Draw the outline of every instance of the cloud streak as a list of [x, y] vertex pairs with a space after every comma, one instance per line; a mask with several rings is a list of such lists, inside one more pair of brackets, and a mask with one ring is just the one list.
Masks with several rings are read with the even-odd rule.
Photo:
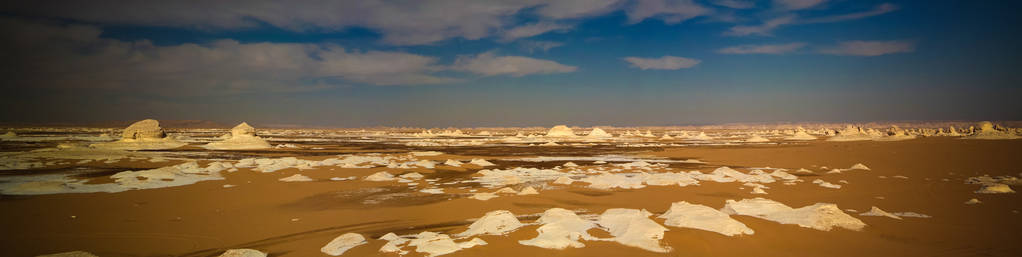
[[622, 58], [625, 62], [629, 63], [631, 67], [638, 68], [642, 70], [676, 70], [690, 68], [698, 65], [702, 61], [695, 59], [672, 56], [664, 56], [659, 58], [651, 58], [629, 57]]
[[724, 48], [718, 50], [717, 52], [723, 54], [772, 54], [776, 55], [794, 52], [806, 46], [806, 43], [796, 42], [795, 43], [779, 44], [753, 45], [743, 45]]
[[899, 8], [894, 4], [885, 3], [876, 6], [872, 9], [867, 11], [811, 18], [802, 18], [796, 14], [786, 13], [784, 15], [769, 19], [758, 25], [740, 25], [731, 27], [728, 31], [724, 32], [724, 35], [731, 36], [749, 36], [753, 35], [766, 36], [772, 36], [773, 31], [782, 27], [791, 25], [795, 25], [840, 22], [861, 19], [884, 14], [895, 11]]
[[824, 54], [848, 56], [877, 56], [901, 53], [913, 52], [915, 50], [915, 46], [914, 42], [895, 40], [897, 41], [848, 41], [842, 42], [835, 46], [820, 48], [819, 52]]
[[491, 76], [506, 75], [514, 77], [518, 77], [535, 74], [543, 74], [566, 73], [577, 71], [577, 67], [562, 64], [552, 61], [519, 56], [498, 56], [491, 52], [487, 52], [472, 56], [460, 56], [451, 67], [452, 70], [468, 72], [483, 76]]

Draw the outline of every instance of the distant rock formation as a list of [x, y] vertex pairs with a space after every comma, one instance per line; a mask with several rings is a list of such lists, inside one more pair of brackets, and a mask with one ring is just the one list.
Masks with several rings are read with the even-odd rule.
[[548, 137], [574, 137], [576, 136], [571, 128], [570, 128], [565, 125], [557, 125], [550, 129], [546, 135]]
[[231, 135], [222, 141], [209, 143], [203, 146], [204, 148], [218, 150], [236, 150], [259, 149], [264, 149], [271, 148], [271, 145], [265, 140], [257, 136], [256, 137], [255, 128], [249, 125], [245, 121], [231, 129]]
[[132, 124], [123, 130], [120, 140], [112, 142], [92, 144], [90, 147], [107, 149], [130, 150], [157, 150], [177, 148], [186, 144], [170, 138], [160, 126], [158, 121], [151, 119], [146, 119]]

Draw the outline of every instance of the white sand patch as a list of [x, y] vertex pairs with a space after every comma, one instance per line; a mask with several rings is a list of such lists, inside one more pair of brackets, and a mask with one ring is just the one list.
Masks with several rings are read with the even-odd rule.
[[525, 168], [517, 167], [515, 168], [503, 170], [499, 169], [486, 169], [478, 171], [474, 176], [477, 176], [470, 181], [480, 183], [485, 187], [494, 188], [507, 186], [521, 183], [540, 182], [553, 180], [569, 174], [558, 171], [549, 169]]
[[481, 193], [477, 193], [473, 194], [470, 198], [484, 201], [498, 197], [499, 196], [493, 193], [483, 192]]
[[326, 245], [319, 250], [324, 253], [328, 255], [335, 256], [341, 255], [348, 250], [354, 247], [367, 243], [367, 241], [362, 235], [355, 233], [346, 233], [334, 239]]
[[403, 174], [399, 176], [400, 178], [412, 180], [416, 180], [424, 178], [425, 177], [421, 174], [417, 172], [413, 172], [409, 173]]
[[743, 140], [745, 141], [743, 142], [756, 143], [770, 142], [770, 140], [757, 134], [756, 134], [747, 139]]
[[435, 162], [428, 160], [421, 160], [417, 162], [414, 164], [420, 167], [430, 169], [434, 169], [436, 164], [435, 163]]
[[815, 179], [815, 180], [811, 182], [814, 184], [816, 184], [822, 187], [835, 189], [839, 189], [842, 187], [841, 185], [833, 184], [829, 182], [824, 181], [821, 179]]
[[645, 184], [655, 186], [676, 185], [680, 186], [697, 185], [699, 184], [699, 181], [693, 178], [690, 174], [682, 172], [673, 173], [671, 172], [666, 172], [662, 173], [657, 173], [651, 174], [645, 177]]
[[315, 180], [307, 176], [305, 176], [301, 174], [294, 174], [294, 175], [287, 177], [279, 179], [279, 181], [288, 182], [304, 182], [313, 181]]
[[749, 193], [754, 194], [769, 194], [765, 191], [764, 191], [762, 187], [754, 187], [752, 191]]
[[389, 173], [384, 171], [381, 171], [366, 177], [364, 180], [369, 181], [376, 181], [380, 182], [385, 181], [393, 181], [398, 179], [393, 176], [393, 175]]
[[815, 229], [823, 231], [829, 231], [834, 227], [838, 227], [858, 231], [867, 225], [859, 220], [843, 212], [834, 204], [824, 203], [820, 203], [795, 209], [778, 202], [762, 198], [755, 198], [753, 199], [744, 199], [740, 201], [728, 200], [722, 212], [732, 215], [746, 215], [764, 219], [784, 224], [795, 224], [802, 227]]
[[268, 255], [265, 253], [257, 250], [251, 249], [231, 249], [224, 252], [223, 254], [219, 255], [219, 257], [265, 257]]
[[664, 253], [671, 251], [670, 247], [661, 245], [661, 240], [668, 229], [648, 218], [652, 214], [645, 210], [627, 209], [616, 208], [607, 210], [601, 214], [597, 223], [601, 226], [607, 229], [610, 234], [614, 236], [613, 241], [626, 245], [640, 248], [651, 251]]
[[590, 240], [594, 239], [587, 231], [597, 226], [594, 222], [580, 218], [573, 212], [569, 210], [558, 208], [552, 208], [545, 211], [536, 222], [543, 225], [536, 230], [540, 234], [532, 239], [519, 241], [520, 244], [533, 246], [550, 249], [580, 248], [585, 246], [578, 240]]
[[576, 167], [580, 166], [578, 165], [573, 162], [568, 162], [562, 165], [564, 167]]
[[875, 206], [872, 206], [870, 210], [867, 212], [865, 212], [858, 215], [863, 216], [879, 216], [886, 217], [894, 219], [901, 220], [902, 218], [890, 213], [883, 210]]
[[509, 211], [505, 210], [495, 210], [487, 213], [481, 218], [472, 223], [467, 230], [455, 235], [459, 237], [468, 237], [478, 235], [502, 235], [518, 229], [524, 225]]
[[707, 206], [695, 204], [691, 204], [684, 201], [672, 203], [671, 208], [658, 218], [666, 219], [665, 224], [669, 226], [699, 229], [718, 233], [727, 236], [731, 236], [745, 234], [750, 235], [754, 234], [754, 231], [741, 222], [733, 219], [727, 214]]
[[644, 183], [648, 174], [642, 173], [633, 173], [629, 174], [625, 173], [606, 173], [598, 175], [586, 177], [580, 180], [583, 182], [590, 183], [589, 187], [591, 188], [607, 190], [608, 189], [618, 188], [627, 189], [636, 189], [645, 187]]
[[924, 214], [913, 212], [895, 212], [897, 213], [891, 213], [893, 214], [900, 217], [923, 218], [929, 218], [933, 217], [925, 214]]

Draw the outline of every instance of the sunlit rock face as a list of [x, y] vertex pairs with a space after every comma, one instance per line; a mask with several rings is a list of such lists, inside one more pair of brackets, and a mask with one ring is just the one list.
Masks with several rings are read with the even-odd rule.
[[232, 136], [255, 136], [255, 128], [251, 126], [245, 122], [243, 122], [233, 128], [232, 128], [231, 132]]
[[135, 140], [148, 139], [161, 139], [166, 137], [166, 134], [163, 129], [159, 126], [159, 122], [157, 120], [149, 119], [136, 122], [127, 127], [122, 133], [122, 139], [131, 139]]
[[158, 121], [151, 119], [146, 119], [132, 124], [123, 130], [121, 139], [113, 142], [93, 144], [89, 147], [106, 149], [129, 150], [156, 150], [171, 149], [183, 146], [187, 143], [180, 142], [168, 136], [160, 126]]
[[576, 136], [571, 128], [568, 127], [564, 125], [559, 125], [550, 129], [546, 135], [546, 136], [551, 137], [572, 137]]

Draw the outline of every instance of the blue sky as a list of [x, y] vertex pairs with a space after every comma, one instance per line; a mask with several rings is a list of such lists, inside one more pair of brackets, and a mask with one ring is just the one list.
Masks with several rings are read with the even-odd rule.
[[2, 44], [6, 64], [0, 70], [8, 80], [0, 97], [0, 122], [82, 122], [143, 119], [199, 119], [230, 123], [245, 121], [260, 125], [445, 127], [449, 126], [676, 125], [746, 122], [937, 120], [1022, 120], [1022, 76], [1017, 72], [1022, 65], [1020, 3], [1014, 1], [684, 0], [450, 1], [181, 1], [151, 2], [125, 1], [35, 1], [0, 7], [0, 27], [11, 38]]

